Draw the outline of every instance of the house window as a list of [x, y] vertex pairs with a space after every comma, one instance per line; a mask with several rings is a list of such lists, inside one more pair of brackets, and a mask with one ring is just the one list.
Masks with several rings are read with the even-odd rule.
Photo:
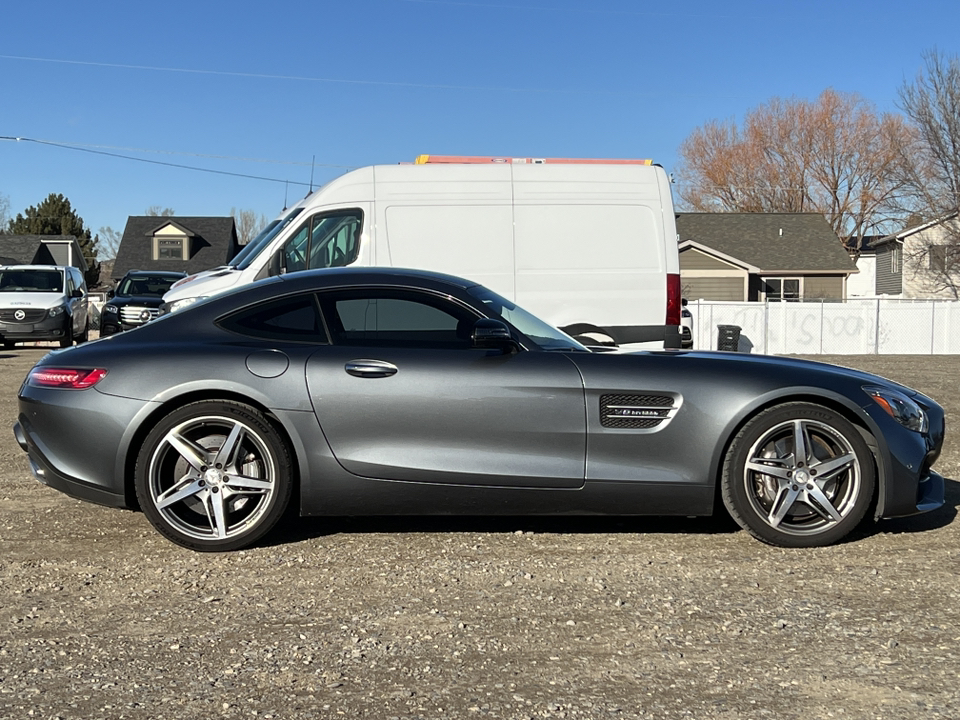
[[929, 270], [950, 275], [960, 270], [960, 247], [953, 245], [932, 245], [928, 247]]
[[763, 283], [764, 296], [767, 301], [797, 301], [801, 299], [801, 295], [802, 287], [800, 278], [764, 278]]
[[890, 257], [890, 273], [901, 273], [901, 247], [895, 247], [891, 250]]
[[185, 238], [162, 238], [154, 237], [154, 260], [161, 260], [166, 259], [183, 260], [188, 259], [185, 252], [187, 243]]

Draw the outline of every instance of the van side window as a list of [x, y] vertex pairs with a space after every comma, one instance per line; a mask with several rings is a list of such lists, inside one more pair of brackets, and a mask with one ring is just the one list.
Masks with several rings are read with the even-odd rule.
[[362, 226], [362, 211], [355, 209], [351, 209], [315, 215], [302, 225], [284, 245], [284, 265], [287, 272], [317, 268], [340, 267], [348, 265], [355, 261], [359, 251], [359, 243]]

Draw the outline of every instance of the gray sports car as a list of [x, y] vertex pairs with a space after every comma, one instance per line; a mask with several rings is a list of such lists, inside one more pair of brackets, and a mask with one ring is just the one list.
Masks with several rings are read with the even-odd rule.
[[710, 352], [594, 353], [485, 287], [442, 274], [388, 269], [332, 269], [289, 274], [216, 297], [117, 336], [48, 354], [31, 370], [20, 392], [16, 435], [39, 481], [78, 498], [113, 506], [140, 507], [157, 530], [175, 543], [200, 551], [234, 550], [257, 542], [294, 502], [302, 515], [483, 514], [588, 514], [705, 516], [726, 509], [741, 526], [762, 541], [782, 546], [815, 546], [839, 541], [870, 514], [879, 519], [930, 511], [944, 503], [944, 479], [931, 469], [944, 441], [944, 414], [939, 404], [912, 390], [866, 373], [793, 359]]

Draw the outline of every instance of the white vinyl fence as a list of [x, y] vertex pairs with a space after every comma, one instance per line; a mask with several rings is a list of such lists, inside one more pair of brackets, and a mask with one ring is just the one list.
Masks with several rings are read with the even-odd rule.
[[698, 349], [718, 349], [719, 325], [740, 327], [739, 351], [768, 354], [960, 354], [960, 301], [887, 299], [852, 299], [842, 302], [780, 302], [758, 303], [691, 301], [687, 307], [693, 315], [694, 347]]

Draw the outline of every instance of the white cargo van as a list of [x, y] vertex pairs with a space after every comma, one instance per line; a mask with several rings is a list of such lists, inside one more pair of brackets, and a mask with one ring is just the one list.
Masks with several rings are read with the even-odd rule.
[[351, 171], [325, 185], [281, 217], [232, 264], [179, 282], [163, 298], [171, 312], [195, 301], [268, 276], [310, 268], [353, 265], [421, 268], [467, 277], [485, 285], [589, 344], [607, 343], [633, 347], [680, 347], [681, 301], [675, 216], [668, 177], [662, 168], [642, 160], [562, 160], [420, 156], [414, 164], [374, 166]]

